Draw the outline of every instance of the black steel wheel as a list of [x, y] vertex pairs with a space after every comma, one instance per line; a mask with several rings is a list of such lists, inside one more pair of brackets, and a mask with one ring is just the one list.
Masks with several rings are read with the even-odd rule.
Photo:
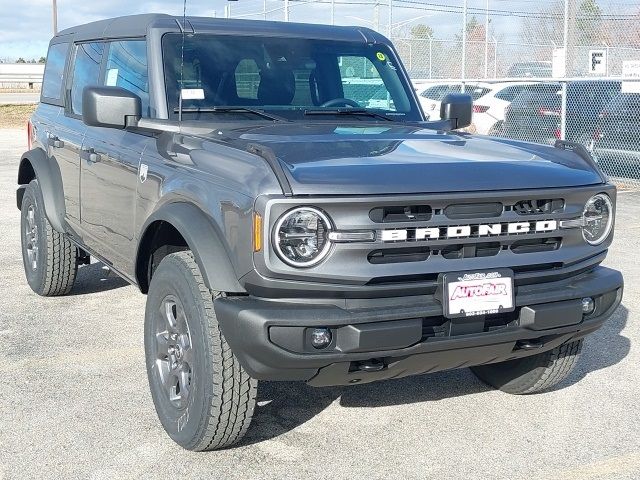
[[208, 290], [191, 252], [185, 251], [168, 255], [160, 263], [151, 279], [146, 306], [144, 336], [147, 372], [153, 401], [160, 421], [168, 435], [178, 444], [189, 450], [212, 450], [231, 446], [242, 438], [250, 425], [255, 405], [257, 382], [246, 373], [231, 350], [219, 328], [213, 306], [213, 299], [222, 294]]
[[26, 188], [21, 205], [21, 237], [23, 261], [26, 278], [33, 291], [42, 296], [51, 296], [64, 295], [70, 292], [75, 281], [78, 265], [78, 250], [72, 242], [63, 234], [53, 230], [45, 214], [43, 197], [37, 180], [33, 180]]

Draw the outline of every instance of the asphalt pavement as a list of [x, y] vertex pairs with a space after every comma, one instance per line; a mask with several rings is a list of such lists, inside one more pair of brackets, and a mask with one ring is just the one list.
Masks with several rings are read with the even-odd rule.
[[19, 104], [34, 104], [39, 102], [40, 98], [40, 92], [32, 93], [6, 93], [2, 92], [4, 93], [0, 93], [0, 105], [8, 105]]
[[640, 479], [640, 327], [640, 261], [640, 191], [619, 194], [616, 238], [605, 264], [623, 271], [627, 285], [623, 304], [603, 328], [588, 338], [578, 367], [561, 387], [549, 393], [529, 396], [512, 396], [488, 389], [466, 369], [360, 386], [317, 389], [298, 383], [261, 383], [258, 407], [249, 434], [240, 446], [219, 452], [188, 453], [170, 441], [157, 420], [148, 389], [144, 363], [143, 340], [144, 295], [95, 264], [81, 269], [71, 296], [45, 299], [34, 295], [25, 281], [20, 251], [19, 214], [14, 201], [19, 154], [25, 150], [23, 130], [0, 130], [0, 379], [0, 479], [116, 479], [139, 478], [232, 479], [265, 478], [328, 479], [564, 479]]

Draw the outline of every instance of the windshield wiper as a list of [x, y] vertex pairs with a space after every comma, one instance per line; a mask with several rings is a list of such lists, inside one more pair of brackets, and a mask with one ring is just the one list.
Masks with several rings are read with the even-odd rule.
[[380, 119], [387, 121], [394, 121], [393, 119], [386, 116], [382, 114], [369, 110], [362, 108], [337, 108], [335, 109], [328, 109], [306, 110], [304, 111], [304, 115], [353, 115], [368, 116]]
[[[234, 106], [216, 106], [214, 107], [205, 107], [201, 108], [197, 107], [193, 108], [182, 108], [182, 113], [250, 113], [275, 121], [279, 121], [288, 122], [289, 120], [277, 115], [267, 113], [261, 110], [244, 107]], [[175, 108], [173, 113], [179, 113], [181, 109]]]

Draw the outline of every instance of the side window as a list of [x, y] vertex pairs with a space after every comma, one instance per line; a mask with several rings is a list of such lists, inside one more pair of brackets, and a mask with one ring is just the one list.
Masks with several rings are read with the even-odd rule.
[[512, 87], [507, 87], [495, 94], [495, 97], [503, 101], [512, 102], [515, 97], [522, 89], [516, 86], [510, 86]]
[[99, 76], [101, 63], [104, 47], [104, 43], [84, 43], [76, 45], [76, 55], [74, 64], [71, 91], [71, 107], [74, 114], [82, 115], [82, 94], [85, 86], [98, 85], [100, 82]]
[[139, 96], [142, 102], [142, 113], [143, 117], [149, 117], [149, 90], [147, 61], [146, 42], [143, 40], [132, 40], [130, 41], [118, 41], [110, 43], [106, 67], [105, 82], [105, 86], [116, 86], [121, 87]]
[[257, 94], [260, 81], [260, 75], [259, 68], [254, 59], [243, 59], [238, 64], [235, 70], [235, 78], [237, 94], [239, 98], [257, 100], [258, 98]]
[[42, 96], [49, 99], [58, 100], [62, 99], [62, 87], [64, 71], [69, 44], [67, 43], [59, 43], [51, 46], [47, 56], [43, 82], [42, 89]]

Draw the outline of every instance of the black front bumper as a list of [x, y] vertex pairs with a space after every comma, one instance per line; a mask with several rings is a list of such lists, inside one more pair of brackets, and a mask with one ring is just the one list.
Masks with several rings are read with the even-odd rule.
[[[443, 317], [441, 303], [432, 295], [358, 300], [269, 300], [249, 296], [220, 298], [215, 301], [215, 311], [222, 330], [233, 351], [250, 375], [260, 380], [303, 380], [317, 386], [361, 383], [422, 373], [503, 361], [543, 352], [568, 341], [580, 338], [600, 327], [618, 306], [622, 298], [623, 280], [620, 272], [599, 266], [588, 272], [562, 281], [517, 286], [516, 291], [516, 311], [508, 314], [452, 320]], [[317, 350], [310, 345], [310, 332], [315, 327], [330, 328], [333, 342], [325, 349]], [[596, 311], [587, 317], [582, 314], [581, 300], [591, 296], [596, 302]]]

